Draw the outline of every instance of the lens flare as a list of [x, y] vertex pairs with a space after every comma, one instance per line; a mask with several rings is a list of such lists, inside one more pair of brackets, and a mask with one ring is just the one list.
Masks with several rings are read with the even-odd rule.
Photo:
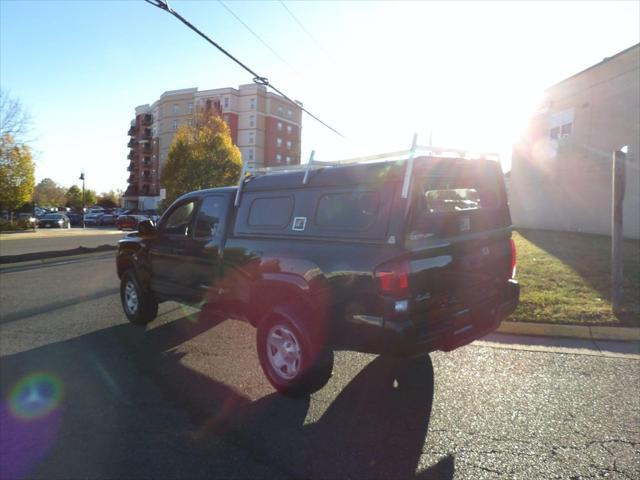
[[33, 420], [45, 416], [57, 408], [61, 402], [63, 392], [62, 383], [58, 377], [51, 373], [43, 372], [37, 372], [28, 375], [20, 380], [12, 389], [9, 395], [9, 408], [11, 412], [15, 417], [26, 420]]
[[188, 319], [191, 323], [197, 323], [199, 319], [200, 310], [205, 302], [199, 302], [201, 303], [189, 305], [185, 304], [181, 304], [181, 309], [184, 317]]

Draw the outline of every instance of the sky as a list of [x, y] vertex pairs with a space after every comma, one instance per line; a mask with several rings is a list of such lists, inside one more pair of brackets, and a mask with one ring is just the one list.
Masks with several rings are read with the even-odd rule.
[[[172, 7], [261, 75], [344, 135], [342, 139], [305, 114], [302, 126], [302, 155], [304, 163], [314, 148], [317, 159], [330, 160], [407, 149], [415, 132], [420, 144], [500, 153], [505, 171], [510, 168], [511, 147], [545, 88], [640, 41], [640, 1], [556, 2], [299, 2], [287, 1], [283, 4], [296, 16], [297, 23], [280, 1], [228, 2], [224, 4], [268, 44], [268, 49], [217, 1], [171, 1]], [[128, 127], [136, 105], [154, 102], [165, 90], [196, 87], [202, 90], [251, 83], [251, 76], [171, 16], [141, 0], [111, 1], [0, 0], [0, 88], [22, 102], [34, 119], [30, 144], [35, 152], [37, 181], [48, 176], [66, 187], [76, 182], [81, 171], [86, 172], [87, 186], [99, 192], [126, 188]]]

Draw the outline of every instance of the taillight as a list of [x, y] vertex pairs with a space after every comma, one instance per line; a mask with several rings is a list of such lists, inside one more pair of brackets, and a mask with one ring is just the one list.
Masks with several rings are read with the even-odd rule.
[[409, 262], [404, 260], [400, 261], [389, 262], [381, 265], [375, 270], [375, 276], [377, 280], [380, 293], [391, 296], [395, 298], [403, 298], [409, 296]]
[[515, 243], [513, 239], [510, 239], [511, 253], [511, 278], [515, 279], [516, 273], [516, 267], [517, 263], [516, 254], [516, 248]]

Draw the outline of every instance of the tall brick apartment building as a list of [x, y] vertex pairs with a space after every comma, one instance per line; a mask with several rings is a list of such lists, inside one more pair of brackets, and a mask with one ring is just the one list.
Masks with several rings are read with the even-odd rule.
[[240, 149], [243, 161], [250, 167], [265, 167], [300, 163], [301, 133], [301, 102], [291, 103], [278, 95], [268, 92], [263, 85], [249, 84], [234, 88], [224, 88], [200, 91], [196, 88], [166, 91], [152, 104], [137, 106], [128, 133], [130, 137], [129, 144], [128, 186], [124, 195], [124, 207], [129, 208], [154, 209], [160, 200], [160, 172], [167, 159], [170, 146], [176, 131], [181, 124], [191, 122], [196, 111], [212, 110], [221, 115], [229, 127], [233, 141]]

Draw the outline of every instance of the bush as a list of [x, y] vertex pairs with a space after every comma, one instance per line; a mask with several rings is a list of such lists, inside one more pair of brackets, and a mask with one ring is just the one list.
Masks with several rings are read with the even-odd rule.
[[12, 222], [4, 218], [0, 218], [0, 231], [19, 231], [32, 229], [35, 226], [28, 220], [16, 220]]

